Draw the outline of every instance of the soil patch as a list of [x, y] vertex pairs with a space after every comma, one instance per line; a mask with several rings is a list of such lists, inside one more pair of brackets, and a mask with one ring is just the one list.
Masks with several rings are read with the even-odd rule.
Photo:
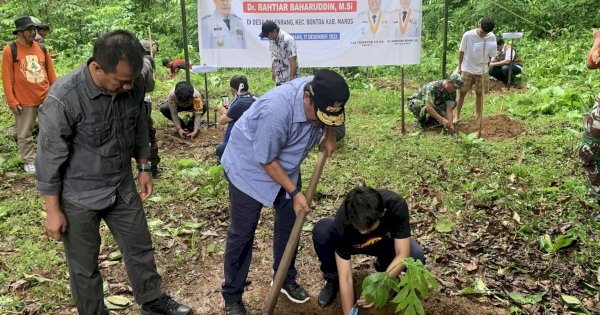
[[[512, 119], [503, 114], [501, 115], [487, 116], [483, 118], [482, 125], [481, 138], [490, 139], [498, 141], [512, 139], [516, 138], [525, 132], [525, 127], [521, 122]], [[456, 131], [460, 133], [471, 134], [469, 133], [478, 132], [479, 127], [478, 122], [474, 119], [470, 119], [468, 120], [463, 120], [456, 125]], [[426, 134], [439, 134], [442, 130], [441, 126], [427, 129], [423, 132]]]

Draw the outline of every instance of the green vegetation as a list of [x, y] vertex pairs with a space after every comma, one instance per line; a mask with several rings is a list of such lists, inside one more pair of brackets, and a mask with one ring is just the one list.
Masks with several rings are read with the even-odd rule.
[[[407, 134], [400, 133], [400, 67], [377, 67], [341, 69], [351, 85], [352, 96], [347, 108], [348, 131], [332, 162], [325, 167], [309, 223], [331, 213], [346, 191], [361, 183], [395, 190], [409, 200], [414, 237], [426, 240], [427, 265], [441, 282], [442, 294], [486, 295], [514, 313], [561, 312], [600, 313], [597, 297], [600, 287], [600, 224], [590, 221], [600, 210], [588, 195], [576, 151], [581, 129], [581, 115], [591, 107], [593, 97], [600, 92], [600, 71], [587, 71], [583, 63], [591, 42], [591, 30], [600, 19], [600, 12], [591, 1], [530, 0], [522, 1], [461, 0], [450, 3], [448, 70], [456, 65], [457, 46], [464, 31], [474, 26], [479, 15], [495, 15], [499, 32], [524, 30], [525, 36], [515, 44], [526, 65], [519, 89], [486, 93], [484, 116], [506, 115], [523, 125], [523, 133], [506, 139], [488, 138], [478, 139], [472, 134], [447, 135], [417, 132], [407, 110]], [[72, 305], [62, 246], [43, 237], [43, 204], [31, 178], [23, 173], [12, 131], [7, 130], [15, 123], [6, 106], [0, 106], [0, 313], [55, 313]], [[223, 254], [223, 241], [212, 237], [227, 220], [227, 186], [214, 157], [200, 159], [190, 156], [190, 148], [167, 151], [161, 148], [163, 172], [146, 207], [162, 273], [168, 273], [199, 259]], [[96, 36], [111, 29], [126, 28], [145, 38], [151, 25], [152, 38], [161, 43], [158, 59], [183, 57], [178, 0], [93, 0], [59, 1], [8, 0], [0, 8], [0, 42], [11, 41], [14, 16], [33, 15], [51, 24], [52, 32], [46, 43], [54, 55], [58, 74], [63, 75], [90, 57], [91, 42]], [[425, 0], [422, 64], [405, 67], [408, 97], [418, 85], [440, 77], [442, 51], [442, 0]], [[249, 78], [252, 91], [262, 95], [273, 85], [265, 69], [232, 69], [209, 75], [210, 104], [216, 104], [219, 96], [227, 93], [227, 82], [233, 74], [243, 73]], [[198, 64], [196, 1], [188, 1], [188, 36], [192, 61]], [[157, 108], [176, 81], [168, 81], [166, 69], [159, 66], [153, 99]], [[118, 249], [104, 225], [102, 250], [103, 260]], [[170, 133], [169, 124], [155, 109], [153, 115], [160, 133]], [[474, 96], [468, 94], [463, 115], [466, 122], [473, 117]], [[317, 156], [313, 152], [302, 168], [307, 183]], [[203, 76], [192, 75], [192, 82], [203, 89]], [[514, 16], [494, 3], [500, 4], [531, 22]], [[257, 238], [270, 238], [270, 231], [258, 231]], [[314, 70], [303, 68], [301, 74], [310, 74]]]

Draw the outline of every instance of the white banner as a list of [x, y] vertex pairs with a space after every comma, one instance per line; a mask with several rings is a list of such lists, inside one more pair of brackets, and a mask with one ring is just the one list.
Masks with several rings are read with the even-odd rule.
[[292, 35], [296, 41], [299, 67], [361, 66], [416, 64], [420, 63], [422, 12], [422, 0], [227, 0], [198, 0], [198, 11], [199, 39], [201, 63], [226, 67], [271, 67], [269, 40], [259, 38], [262, 22], [266, 20], [274, 20], [282, 30]]

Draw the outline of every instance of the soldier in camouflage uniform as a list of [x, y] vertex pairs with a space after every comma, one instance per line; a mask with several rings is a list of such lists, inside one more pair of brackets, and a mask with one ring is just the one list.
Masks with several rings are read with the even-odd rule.
[[[581, 144], [579, 148], [579, 154], [585, 174], [588, 180], [588, 185], [598, 204], [600, 205], [600, 173], [598, 166], [600, 163], [600, 96], [596, 101], [590, 112], [583, 116], [584, 131]], [[587, 56], [587, 67], [590, 69], [600, 69], [600, 28], [594, 32], [594, 43]], [[595, 217], [595, 221], [600, 221], [600, 214]]]
[[416, 94], [410, 97], [408, 101], [408, 108], [414, 115], [417, 120], [417, 124], [421, 129], [441, 125], [449, 129], [454, 130], [452, 111], [456, 105], [456, 90], [462, 86], [462, 81], [460, 75], [455, 73], [445, 80], [440, 80], [431, 82], [421, 87]]

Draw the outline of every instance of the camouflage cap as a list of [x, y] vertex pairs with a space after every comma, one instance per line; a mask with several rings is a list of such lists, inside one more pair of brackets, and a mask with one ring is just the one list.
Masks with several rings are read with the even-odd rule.
[[463, 83], [462, 79], [460, 74], [456, 73], [452, 73], [448, 79], [449, 80], [457, 87], [461, 87]]

